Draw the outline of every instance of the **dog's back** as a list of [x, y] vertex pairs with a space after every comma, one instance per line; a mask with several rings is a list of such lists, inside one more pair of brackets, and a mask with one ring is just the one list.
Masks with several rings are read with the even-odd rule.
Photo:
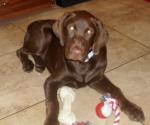
[[23, 49], [29, 53], [32, 54], [39, 55], [45, 53], [47, 47], [50, 43], [52, 38], [52, 26], [55, 21], [56, 20], [39, 20], [41, 21], [36, 21], [32, 23], [28, 26], [27, 31], [25, 35]]

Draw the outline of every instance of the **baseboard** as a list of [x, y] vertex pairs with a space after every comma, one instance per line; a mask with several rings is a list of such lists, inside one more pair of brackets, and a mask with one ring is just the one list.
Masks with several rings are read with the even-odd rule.
[[63, 7], [67, 7], [75, 4], [87, 1], [90, 1], [88, 0], [56, 0], [56, 4], [59, 6]]

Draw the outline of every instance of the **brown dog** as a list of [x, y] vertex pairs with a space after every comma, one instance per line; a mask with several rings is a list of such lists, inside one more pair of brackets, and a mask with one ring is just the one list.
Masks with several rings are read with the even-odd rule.
[[16, 52], [21, 61], [23, 65], [23, 69], [26, 71], [31, 71], [34, 66], [31, 60], [28, 59], [28, 54], [32, 55], [35, 61], [35, 67], [37, 71], [42, 72], [46, 66], [51, 74], [51, 75], [46, 81], [44, 85], [45, 94], [46, 100], [46, 115], [45, 125], [57, 125], [59, 124], [57, 119], [58, 115], [59, 107], [57, 97], [57, 91], [59, 87], [65, 86], [69, 86], [75, 88], [79, 88], [87, 86], [87, 85], [92, 88], [103, 94], [110, 93], [112, 97], [117, 99], [122, 110], [128, 115], [131, 120], [137, 121], [143, 123], [145, 119], [144, 114], [141, 108], [134, 104], [129, 101], [123, 94], [119, 88], [114, 85], [108, 80], [104, 74], [106, 68], [107, 62], [107, 57], [106, 44], [108, 40], [108, 34], [101, 21], [99, 20], [89, 13], [85, 11], [74, 11], [76, 12], [65, 13], [58, 21], [52, 20], [46, 20], [33, 22], [28, 28], [27, 32], [25, 36], [24, 43], [23, 47]]

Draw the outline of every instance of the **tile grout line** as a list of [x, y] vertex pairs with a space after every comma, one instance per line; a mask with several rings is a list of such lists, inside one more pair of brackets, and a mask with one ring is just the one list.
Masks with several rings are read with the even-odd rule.
[[[142, 43], [137, 40], [136, 40], [129, 36], [121, 32], [113, 27], [113, 24], [112, 26], [108, 24], [107, 26], [107, 23], [105, 23], [106, 26], [114, 30], [122, 35], [135, 42], [136, 42], [145, 47], [148, 49], [150, 49], [150, 47], [149, 47], [146, 45]], [[123, 15], [127, 15], [127, 14], [136, 12], [137, 10], [136, 9], [126, 14]], [[145, 6], [141, 7], [137, 8], [139, 9], [145, 9]], [[147, 5], [146, 8], [149, 8]]]
[[[112, 26], [106, 24], [106, 26], [107, 26], [112, 29], [116, 31], [122, 35], [128, 38], [129, 39], [134, 41], [149, 49], [150, 49], [150, 47], [147, 46], [138, 41], [123, 33], [119, 31]], [[9, 19], [10, 24], [11, 24], [24, 32], [27, 32], [23, 29], [21, 28], [23, 27], [18, 26], [11, 21]], [[145, 8], [145, 6], [141, 6], [143, 7], [138, 7], [138, 9], [142, 9]], [[136, 12], [137, 10], [136, 9], [131, 12], [130, 13]], [[127, 4], [124, 4], [122, 1], [121, 4], [125, 5]], [[149, 6], [146, 7], [147, 9], [148, 7]], [[126, 15], [126, 14], [125, 13], [125, 15]]]
[[[145, 47], [148, 49], [150, 49], [150, 47], [146, 46], [148, 45], [143, 44], [137, 40], [136, 40], [129, 36], [121, 32], [113, 27], [113, 24], [112, 26], [108, 24], [107, 26], [107, 23], [104, 23], [106, 26], [114, 30], [122, 35], [135, 42], [136, 42]], [[138, 11], [136, 9], [145, 9], [145, 6], [141, 6], [143, 7], [139, 7], [135, 9], [136, 10], [133, 10], [130, 12], [126, 14], [123, 15], [127, 15]], [[149, 8], [149, 6], [146, 6], [146, 8]], [[121, 4], [125, 5], [122, 3], [121, 3]]]
[[[46, 100], [43, 100], [39, 101], [39, 102], [32, 105], [23, 109], [9, 115], [2, 118], [0, 118], [0, 120], [2, 120], [12, 116], [26, 110], [31, 108], [39, 104], [44, 102]], [[129, 61], [119, 66], [109, 70], [106, 72], [105, 73], [111, 72], [112, 71], [123, 66], [136, 60], [149, 54], [150, 54], [150, 52], [149, 52], [145, 54], [136, 58]], [[136, 40], [135, 40], [128, 36], [120, 32], [114, 28], [110, 26], [107, 27], [109, 27], [122, 35], [136, 42], [149, 49], [150, 49], [149, 47], [143, 44]], [[15, 26], [19, 29], [23, 31], [24, 32], [25, 32], [22, 28], [18, 26], [11, 22], [9, 23]], [[5, 54], [0, 56], [1, 57], [2, 57], [11, 53], [16, 52], [14, 51], [10, 52], [9, 52]]]
[[136, 59], [130, 59], [132, 60], [128, 61], [123, 64], [121, 64], [121, 65], [111, 69], [105, 72], [105, 73], [109, 73], [110, 72], [123, 66], [130, 63], [136, 61], [134, 60], [138, 60], [138, 59], [150, 54], [150, 52], [147, 52], [147, 53], [135, 58]]
[[19, 26], [18, 26], [11, 21], [10, 20], [10, 24], [11, 24], [25, 33], [26, 31]]
[[26, 110], [31, 108], [39, 104], [44, 102], [45, 100], [46, 99], [42, 100], [34, 104], [20, 110], [16, 112], [10, 114], [4, 117], [0, 118], [0, 121], [6, 119], [19, 113]]
[[111, 26], [106, 24], [106, 26], [117, 32], [123, 36], [139, 44], [148, 49], [150, 49], [150, 47], [142, 43], [137, 40], [136, 40], [125, 34], [119, 31], [113, 27], [111, 27]]
[[[11, 22], [13, 21], [8, 20], [9, 22], [9, 24], [13, 25], [13, 26], [22, 31], [25, 33], [25, 32], [22, 28], [18, 26], [13, 23]], [[0, 58], [4, 56], [6, 56], [14, 52], [16, 52], [17, 49], [9, 52], [3, 53], [5, 54], [0, 55]], [[19, 48], [18, 47], [18, 49], [19, 49]]]
[[[39, 104], [44, 102], [45, 100], [46, 99], [42, 100], [34, 104], [23, 109], [9, 115], [2, 118], [0, 118], [0, 120], [3, 120], [17, 114], [21, 112], [31, 108]], [[134, 61], [145, 56], [150, 54], [150, 52], [149, 52], [145, 54], [136, 58], [129, 61], [121, 65], [109, 70], [105, 72], [106, 74], [112, 71], [121, 67]]]
[[[12, 22], [14, 21], [9, 20], [10, 24], [13, 24], [11, 25], [15, 26], [24, 32], [26, 32], [22, 27], [18, 26], [17, 25]], [[140, 9], [145, 8], [145, 6], [140, 6], [142, 7], [138, 7], [135, 9]], [[121, 2], [119, 3], [123, 5], [128, 5], [128, 4]], [[136, 12], [136, 10], [133, 10], [133, 12]], [[146, 6], [147, 9], [149, 7], [147, 6]], [[110, 0], [106, 0], [108, 1]]]

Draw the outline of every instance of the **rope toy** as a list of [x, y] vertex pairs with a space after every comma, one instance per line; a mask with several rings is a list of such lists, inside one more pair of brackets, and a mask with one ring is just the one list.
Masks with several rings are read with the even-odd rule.
[[120, 119], [120, 110], [119, 105], [117, 100], [113, 98], [112, 99], [110, 94], [106, 94], [108, 95], [104, 95], [102, 98], [102, 102], [99, 103], [96, 107], [96, 113], [98, 117], [104, 119], [108, 117], [114, 112], [115, 116], [115, 119], [113, 125], [119, 125]]
[[86, 122], [76, 122], [72, 125], [93, 125], [88, 121]]

